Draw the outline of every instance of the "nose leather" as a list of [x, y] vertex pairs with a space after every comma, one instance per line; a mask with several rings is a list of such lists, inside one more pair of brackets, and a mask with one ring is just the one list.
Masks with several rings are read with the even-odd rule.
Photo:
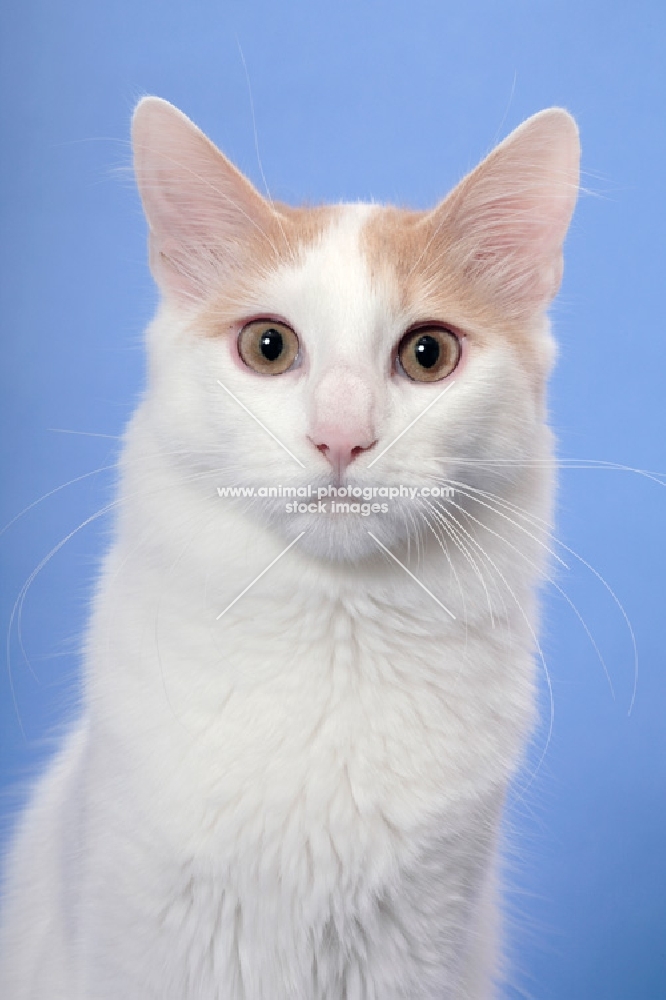
[[374, 400], [370, 384], [355, 373], [344, 369], [333, 369], [324, 375], [316, 389], [314, 401], [314, 413], [309, 437], [315, 448], [327, 458], [338, 479], [357, 457], [372, 448], [376, 441], [372, 418]]
[[313, 442], [315, 446], [328, 460], [338, 479], [357, 456], [373, 447], [375, 440], [366, 444], [356, 443], [341, 437], [337, 438], [334, 432], [328, 435], [328, 442]]

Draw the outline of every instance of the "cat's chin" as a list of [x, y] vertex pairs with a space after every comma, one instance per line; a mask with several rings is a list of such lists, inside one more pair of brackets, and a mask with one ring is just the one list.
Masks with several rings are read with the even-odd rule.
[[286, 518], [275, 519], [273, 526], [284, 536], [287, 543], [296, 542], [299, 548], [318, 559], [331, 562], [358, 563], [377, 556], [382, 550], [382, 545], [390, 548], [404, 541], [408, 533], [406, 525], [385, 514], [374, 514], [348, 513], [331, 516], [321, 516], [312, 513], [300, 514], [296, 513]]

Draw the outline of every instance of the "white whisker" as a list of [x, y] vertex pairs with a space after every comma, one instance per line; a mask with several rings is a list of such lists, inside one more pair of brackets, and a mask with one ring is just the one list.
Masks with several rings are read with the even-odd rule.
[[[591, 643], [604, 671], [613, 699], [615, 699], [615, 690], [605, 660], [587, 624], [578, 608], [561, 586], [555, 580], [550, 574], [542, 570], [534, 561], [530, 559], [514, 545], [501, 535], [491, 530], [488, 525], [475, 518], [467, 511], [463, 511], [466, 515], [500, 539], [527, 562], [537, 573], [541, 572], [545, 580], [558, 591], [571, 608], [578, 619]], [[479, 503], [478, 498], [459, 488], [460, 493]], [[503, 513], [487, 504], [483, 505], [500, 516], [505, 517]], [[507, 519], [522, 531], [526, 531], [523, 527], [512, 520]], [[530, 538], [534, 538], [531, 533], [526, 532]], [[567, 568], [566, 564], [561, 564]]]

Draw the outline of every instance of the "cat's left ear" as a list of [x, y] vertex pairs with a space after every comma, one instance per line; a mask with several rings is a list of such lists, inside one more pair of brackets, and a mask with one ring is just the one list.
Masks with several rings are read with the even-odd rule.
[[448, 253], [464, 275], [481, 293], [495, 302], [509, 315], [524, 317], [544, 309], [558, 291], [562, 275], [562, 247], [578, 194], [580, 149], [577, 125], [564, 109], [551, 108], [528, 119], [505, 140], [470, 174], [464, 179], [430, 216], [436, 231], [446, 239]]
[[221, 275], [241, 269], [250, 244], [258, 238], [269, 252], [273, 249], [267, 232], [275, 213], [251, 184], [186, 116], [168, 102], [155, 97], [147, 97], [140, 101], [135, 111], [132, 124], [132, 137], [136, 178], [149, 228], [150, 263], [153, 274], [165, 297], [176, 305], [191, 306], [204, 299]]

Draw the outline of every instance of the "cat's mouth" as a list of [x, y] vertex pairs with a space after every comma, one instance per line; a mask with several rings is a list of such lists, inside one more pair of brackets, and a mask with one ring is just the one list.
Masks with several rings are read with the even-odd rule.
[[380, 545], [392, 546], [404, 541], [414, 529], [418, 487], [388, 486], [380, 483], [370, 484], [347, 474], [337, 476], [333, 474], [310, 483], [297, 486], [272, 487], [272, 495], [253, 496], [249, 510], [261, 514], [271, 527], [291, 542], [298, 537], [298, 545], [317, 557], [335, 561], [358, 561], [376, 553]]

